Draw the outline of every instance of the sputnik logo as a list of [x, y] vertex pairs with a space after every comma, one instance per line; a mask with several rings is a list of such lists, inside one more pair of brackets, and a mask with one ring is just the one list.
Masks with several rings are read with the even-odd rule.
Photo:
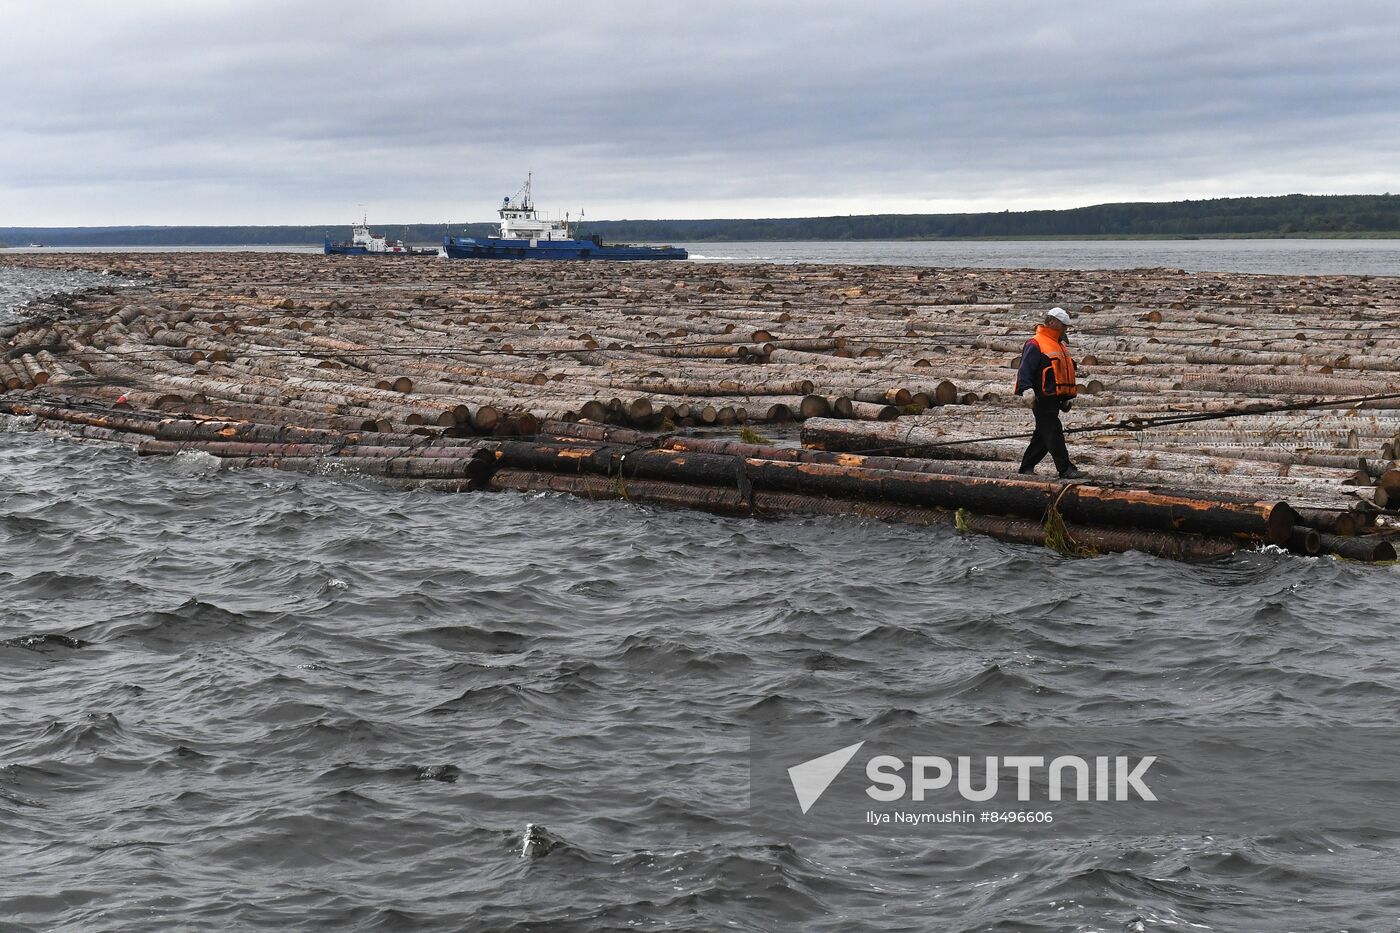
[[788, 774], [803, 814], [807, 813], [863, 745], [863, 741], [801, 763], [788, 769]]

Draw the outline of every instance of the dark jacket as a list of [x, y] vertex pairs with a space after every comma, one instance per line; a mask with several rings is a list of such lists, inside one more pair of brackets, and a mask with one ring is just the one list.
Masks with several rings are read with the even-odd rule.
[[1037, 397], [1046, 397], [1042, 389], [1047, 380], [1052, 389], [1055, 384], [1053, 373], [1045, 372], [1052, 367], [1050, 359], [1042, 352], [1033, 338], [1025, 344], [1015, 384], [1014, 394], [1018, 396], [1028, 389], [1032, 389]]

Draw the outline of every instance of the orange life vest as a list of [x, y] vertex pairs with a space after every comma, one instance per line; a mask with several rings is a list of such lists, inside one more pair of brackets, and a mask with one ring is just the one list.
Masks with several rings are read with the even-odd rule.
[[[1044, 355], [1050, 360], [1050, 365], [1041, 374], [1040, 394], [1060, 398], [1069, 398], [1077, 395], [1077, 387], [1074, 363], [1066, 347], [1061, 343], [1056, 334], [1044, 325], [1038, 325], [1033, 340]], [[1052, 376], [1054, 385], [1050, 386]]]

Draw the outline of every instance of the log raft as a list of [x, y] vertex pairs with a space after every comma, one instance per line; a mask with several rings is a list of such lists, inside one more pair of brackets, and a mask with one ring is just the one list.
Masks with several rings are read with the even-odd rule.
[[[13, 265], [109, 272], [136, 283], [34, 304], [0, 332], [0, 409], [42, 429], [83, 440], [123, 443], [152, 458], [198, 449], [231, 466], [362, 473], [433, 489], [541, 489], [758, 516], [795, 511], [944, 525], [1077, 552], [1135, 549], [1191, 560], [1261, 543], [1361, 560], [1392, 560], [1400, 512], [1400, 397], [1342, 408], [1262, 411], [1319, 397], [1400, 394], [1400, 279], [1188, 274], [1169, 269], [1091, 272], [742, 264], [505, 265], [277, 254], [36, 254], [5, 258]], [[1072, 452], [1091, 480], [1073, 484], [1015, 474], [1030, 419], [1009, 392], [1017, 357], [1037, 317], [1053, 304], [1074, 312], [1082, 392], [1070, 417]], [[800, 422], [802, 449], [694, 434], [693, 430]], [[1129, 419], [1234, 410], [1248, 404], [1261, 411], [1245, 417], [1130, 432], [1119, 427]]]

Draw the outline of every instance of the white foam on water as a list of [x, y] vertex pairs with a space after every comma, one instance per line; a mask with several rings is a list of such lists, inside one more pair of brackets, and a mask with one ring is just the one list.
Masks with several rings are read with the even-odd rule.
[[192, 450], [185, 450], [175, 454], [167, 460], [171, 468], [180, 473], [191, 475], [209, 474], [219, 472], [222, 466], [220, 458], [204, 451]]
[[26, 431], [32, 431], [36, 429], [37, 419], [31, 415], [7, 415], [0, 415], [0, 431], [15, 432]]

